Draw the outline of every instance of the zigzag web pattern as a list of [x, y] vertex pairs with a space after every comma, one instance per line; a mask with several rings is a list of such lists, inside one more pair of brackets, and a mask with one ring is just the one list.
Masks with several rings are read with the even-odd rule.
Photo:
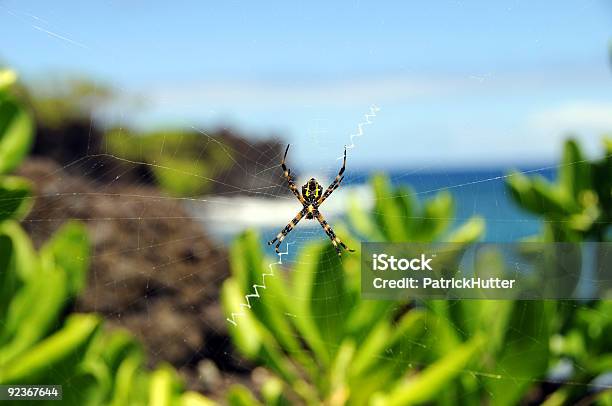
[[[376, 113], [381, 109], [377, 106], [373, 104], [370, 108], [369, 113], [364, 113], [365, 121], [359, 123], [358, 128], [356, 133], [350, 135], [350, 145], [345, 146], [348, 149], [352, 149], [355, 147], [354, 138], [361, 137], [364, 133], [363, 126], [369, 125], [373, 123], [372, 118], [376, 117]], [[337, 159], [339, 160], [343, 159], [343, 156], [341, 156]]]
[[259, 289], [266, 289], [266, 285], [265, 280], [266, 276], [273, 277], [274, 273], [273, 267], [277, 265], [282, 265], [282, 256], [288, 254], [290, 245], [294, 244], [293, 242], [285, 244], [287, 247], [285, 252], [279, 252], [278, 255], [279, 261], [269, 264], [270, 271], [262, 274], [262, 281], [260, 285], [256, 284], [252, 285], [254, 293], [252, 293], [245, 295], [245, 302], [239, 304], [241, 309], [239, 312], [232, 312], [229, 318], [226, 318], [227, 321], [237, 327], [237, 322], [236, 317], [245, 315], [245, 309], [251, 309], [252, 307], [250, 300], [261, 297], [260, 294]]

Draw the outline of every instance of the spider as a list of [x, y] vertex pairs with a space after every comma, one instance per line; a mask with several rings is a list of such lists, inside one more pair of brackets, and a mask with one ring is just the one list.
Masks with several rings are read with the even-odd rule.
[[302, 186], [302, 193], [299, 192], [290, 171], [285, 164], [285, 161], [290, 145], [288, 145], [281, 162], [281, 166], [284, 172], [284, 177], [287, 181], [290, 189], [303, 206], [303, 207], [298, 213], [273, 240], [269, 241], [267, 245], [271, 245], [276, 242], [275, 250], [279, 254], [279, 248], [283, 240], [287, 235], [297, 224], [304, 217], [311, 220], [316, 218], [331, 241], [335, 249], [339, 256], [341, 255], [341, 248], [353, 252], [355, 251], [348, 248], [336, 235], [319, 210], [320, 205], [337, 189], [344, 178], [344, 174], [346, 163], [346, 148], [345, 146], [343, 164], [337, 176], [324, 193], [321, 194], [322, 188], [315, 178], [311, 178], [306, 184]]

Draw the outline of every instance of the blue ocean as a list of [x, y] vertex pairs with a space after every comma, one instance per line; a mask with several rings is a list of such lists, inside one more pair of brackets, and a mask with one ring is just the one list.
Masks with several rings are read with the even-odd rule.
[[[507, 168], [492, 169], [455, 169], [424, 172], [411, 170], [403, 171], [393, 171], [389, 173], [392, 183], [396, 185], [409, 185], [416, 193], [420, 201], [428, 199], [440, 191], [447, 190], [453, 195], [455, 202], [455, 225], [461, 224], [475, 214], [484, 218], [486, 222], [486, 234], [483, 241], [490, 242], [511, 242], [538, 233], [541, 228], [541, 220], [520, 208], [513, 200], [505, 184], [509, 172]], [[556, 168], [550, 166], [526, 167], [516, 169], [530, 176], [538, 175], [550, 180], [554, 180], [556, 175]], [[370, 175], [366, 173], [357, 173], [351, 179], [351, 184], [361, 184], [367, 182]]]

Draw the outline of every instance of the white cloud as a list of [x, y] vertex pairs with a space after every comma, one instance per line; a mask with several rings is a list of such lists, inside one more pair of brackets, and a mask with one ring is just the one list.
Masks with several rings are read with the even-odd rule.
[[604, 133], [612, 131], [612, 103], [608, 102], [575, 101], [562, 104], [556, 107], [539, 112], [531, 116], [529, 120], [530, 126], [536, 130], [552, 133], [566, 133], [570, 132], [583, 133]]
[[609, 80], [608, 71], [581, 71], [579, 76], [573, 71], [562, 71], [552, 74], [540, 71], [522, 72], [469, 72], [381, 74], [325, 78], [296, 76], [296, 80], [256, 79], [203, 79], [154, 85], [141, 90], [142, 95], [155, 107], [178, 108], [196, 105], [211, 105], [218, 109], [253, 107], [302, 107], [306, 105], [319, 105], [343, 107], [368, 105], [375, 101], [381, 104], [418, 100], [429, 97], [441, 98], [454, 97], [465, 98], [519, 93], [524, 94], [536, 88], [541, 93], [571, 85], [598, 89]]
[[208, 81], [155, 88], [146, 92], [147, 98], [161, 105], [212, 103], [216, 106], [242, 107], [247, 106], [302, 106], [306, 104], [347, 106], [369, 104], [372, 100], [393, 101], [446, 93], [457, 86], [449, 81], [411, 78], [367, 78], [335, 81], [278, 82], [242, 81]]
[[546, 148], [551, 149], [550, 145], [557, 145], [559, 149], [562, 142], [569, 134], [578, 140], [587, 156], [595, 157], [601, 155], [601, 140], [603, 135], [612, 133], [612, 102], [576, 100], [558, 104], [558, 105], [530, 115], [526, 122], [527, 132], [531, 132], [534, 146], [542, 150]]

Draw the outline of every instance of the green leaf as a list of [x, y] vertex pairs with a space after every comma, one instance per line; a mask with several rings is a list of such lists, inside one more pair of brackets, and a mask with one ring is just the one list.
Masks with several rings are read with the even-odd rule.
[[602, 143], [604, 148], [604, 152], [607, 156], [611, 154], [612, 154], [612, 136], [607, 135], [609, 136], [603, 136]]
[[292, 311], [296, 325], [321, 362], [328, 365], [338, 347], [344, 330], [344, 323], [349, 313], [344, 271], [341, 261], [331, 244], [310, 244], [303, 248], [293, 271], [293, 304]]
[[18, 223], [12, 220], [0, 222], [0, 233], [9, 237], [12, 241], [14, 251], [11, 265], [21, 280], [27, 281], [38, 273], [39, 268], [36, 253], [28, 236]]
[[217, 403], [206, 397], [196, 392], [189, 391], [184, 393], [181, 397], [180, 404], [182, 406], [213, 406], [217, 405]]
[[487, 347], [495, 353], [501, 349], [504, 344], [503, 340], [508, 328], [508, 321], [515, 302], [508, 300], [462, 300], [455, 306], [450, 308], [455, 324], [462, 333], [466, 336], [471, 336], [480, 332], [487, 335]]
[[234, 406], [249, 406], [262, 405], [251, 393], [247, 388], [241, 385], [234, 385], [228, 390], [227, 400], [229, 405]]
[[33, 200], [30, 196], [32, 187], [30, 182], [23, 178], [10, 176], [0, 177], [0, 221], [10, 218], [14, 218], [19, 220], [24, 218], [30, 210], [33, 204]]
[[387, 391], [409, 370], [415, 365], [421, 365], [425, 363], [428, 348], [423, 342], [424, 335], [436, 332], [429, 330], [425, 312], [417, 309], [409, 310], [398, 322], [392, 324], [389, 318], [382, 319], [367, 338], [359, 346], [358, 351], [349, 369], [350, 373], [349, 385], [350, 389], [350, 403], [362, 404], [372, 398], [373, 394], [379, 391]]
[[80, 389], [77, 391], [70, 391], [63, 394], [63, 401], [69, 404], [96, 405], [107, 403], [108, 396], [111, 392], [113, 384], [113, 378], [107, 367], [99, 356], [98, 352], [92, 353], [92, 349], [95, 345], [94, 343], [100, 339], [100, 334], [98, 334], [88, 349], [84, 357], [77, 362], [78, 367], [73, 376], [68, 377], [70, 384]]
[[386, 349], [391, 336], [391, 326], [388, 320], [381, 320], [379, 323], [371, 328], [370, 333], [360, 345], [355, 355], [351, 368], [351, 374], [357, 375], [361, 374], [378, 361], [380, 354], [384, 352]]
[[476, 336], [468, 342], [460, 346], [409, 380], [405, 383], [401, 383], [386, 396], [380, 395], [372, 402], [376, 405], [407, 405], [427, 402], [436, 399], [443, 390], [446, 389], [452, 380], [464, 373], [470, 361], [480, 350], [484, 342], [483, 336]]
[[559, 218], [564, 215], [578, 211], [579, 207], [570, 195], [557, 185], [553, 185], [540, 175], [530, 178], [518, 172], [513, 172], [506, 178], [506, 184], [509, 188], [512, 196], [520, 206], [536, 214], [545, 216], [548, 218]]
[[330, 369], [329, 378], [330, 398], [335, 400], [338, 404], [343, 404], [348, 396], [350, 390], [348, 387], [348, 375], [350, 371], [353, 357], [355, 353], [356, 347], [355, 342], [348, 339], [342, 342]]
[[7, 69], [0, 69], [0, 92], [3, 92], [10, 88], [16, 81], [17, 80], [17, 76], [14, 71]]
[[245, 306], [247, 303], [242, 292], [239, 287], [237, 281], [233, 278], [229, 278], [223, 283], [221, 295], [221, 299], [226, 318], [234, 322], [228, 326], [229, 331], [234, 343], [241, 352], [250, 359], [253, 359], [259, 355], [263, 341], [256, 321], [249, 309]]
[[[388, 319], [383, 319], [375, 326], [371, 328], [370, 333], [364, 341], [360, 344], [353, 361], [350, 370], [353, 377], [363, 375], [367, 378], [371, 369], [386, 368], [392, 369], [394, 365], [401, 364], [401, 357], [398, 355], [401, 353], [414, 357], [411, 345], [417, 342], [424, 333], [424, 325], [425, 317], [424, 312], [417, 310], [411, 310], [402, 317], [396, 325], [392, 325]], [[384, 355], [389, 353], [399, 354], [390, 359]]]
[[83, 224], [77, 221], [70, 221], [63, 225], [43, 247], [41, 250], [42, 255], [52, 255], [56, 265], [60, 267], [65, 271], [68, 278], [69, 290], [71, 295], [76, 295], [83, 290], [85, 286], [90, 259], [90, 245], [87, 230]]
[[393, 198], [393, 190], [389, 180], [385, 175], [376, 175], [371, 180], [372, 186], [374, 190], [375, 203], [374, 212], [374, 217], [381, 231], [388, 241], [394, 241], [396, 242], [407, 241], [408, 237], [406, 230], [403, 225], [405, 207], [398, 204], [398, 199]]
[[29, 350], [16, 359], [0, 368], [0, 384], [17, 384], [36, 383], [44, 375], [49, 375], [50, 380], [55, 374], [57, 381], [58, 371], [73, 371], [78, 368], [78, 362], [84, 355], [86, 349], [101, 323], [100, 317], [92, 315], [75, 314], [68, 318], [64, 327]]
[[283, 396], [284, 387], [283, 382], [279, 379], [275, 377], [268, 377], [261, 387], [261, 394], [263, 398], [266, 405], [277, 406], [282, 406], [292, 404]]
[[320, 333], [328, 347], [330, 355], [335, 353], [339, 346], [344, 330], [344, 322], [348, 314], [346, 291], [344, 272], [341, 261], [334, 249], [330, 244], [325, 244], [323, 249], [319, 251], [319, 253], [313, 281], [313, 286], [310, 305], [312, 317], [319, 328]]
[[[5, 330], [5, 334], [0, 339], [6, 343], [0, 348], [0, 366], [12, 360], [39, 340], [54, 326], [61, 311], [67, 303], [67, 284], [65, 272], [57, 269], [49, 269], [41, 273], [40, 278], [33, 279], [21, 290], [9, 306]], [[6, 342], [8, 338], [11, 342]]]
[[494, 369], [492, 373], [510, 377], [521, 377], [521, 379], [490, 379], [485, 381], [492, 398], [500, 405], [509, 405], [516, 404], [522, 397], [534, 380], [542, 378], [548, 367], [548, 361], [550, 334], [553, 321], [554, 303], [541, 301], [519, 301], [514, 304], [503, 339], [503, 349], [497, 355]]
[[[12, 264], [14, 248], [12, 239], [9, 236], [0, 234], [0, 320], [6, 320], [6, 314], [9, 304], [18, 288], [20, 282]], [[0, 336], [1, 338], [4, 326], [0, 323]]]
[[580, 209], [572, 196], [568, 196], [559, 185], [552, 185], [544, 178], [540, 176], [535, 176], [532, 182], [533, 192], [540, 207], [540, 213], [548, 217], [561, 216], [576, 212]]
[[517, 171], [511, 171], [506, 178], [506, 185], [515, 201], [523, 208], [535, 214], [543, 214], [533, 189], [531, 179], [526, 176], [522, 173]]
[[561, 406], [569, 404], [568, 399], [570, 396], [570, 392], [569, 388], [565, 387], [561, 387], [561, 388], [549, 395], [546, 399], [542, 404], [542, 406]]
[[121, 406], [135, 403], [135, 399], [138, 395], [142, 395], [137, 390], [138, 383], [136, 378], [142, 363], [142, 356], [139, 354], [131, 354], [123, 359], [116, 372], [116, 380], [111, 405], [114, 406]]
[[7, 173], [16, 167], [26, 155], [30, 148], [33, 138], [33, 134], [34, 126], [29, 114], [16, 102], [9, 98], [0, 99], [0, 173]]
[[175, 398], [180, 394], [181, 385], [175, 371], [169, 364], [162, 364], [152, 373], [149, 388], [149, 406], [173, 406]]
[[416, 218], [416, 214], [418, 209], [418, 202], [415, 197], [414, 191], [409, 186], [398, 186], [393, 193], [393, 200], [399, 209], [401, 217], [398, 221], [402, 223], [408, 240], [414, 238], [419, 224], [419, 219]]
[[345, 329], [347, 333], [361, 340], [363, 335], [369, 333], [373, 326], [381, 320], [388, 320], [393, 309], [397, 304], [396, 302], [379, 300], [358, 300], [352, 307], [351, 313], [347, 319]]
[[235, 322], [228, 325], [229, 332], [235, 345], [246, 356], [251, 359], [260, 360], [267, 363], [268, 366], [289, 382], [294, 382], [296, 378], [296, 372], [293, 366], [282, 354], [279, 344], [274, 337], [254, 316], [252, 312], [242, 304], [246, 303], [243, 295], [233, 278], [229, 278], [224, 283], [222, 288], [221, 299], [226, 317]]
[[371, 215], [362, 208], [360, 198], [358, 194], [350, 197], [349, 202], [349, 206], [347, 212], [348, 221], [351, 227], [359, 234], [367, 237], [371, 240], [378, 241], [382, 241], [384, 238], [380, 232], [376, 223]]
[[261, 322], [265, 325], [281, 344], [298, 357], [303, 356], [301, 343], [296, 339], [292, 328], [286, 317], [287, 288], [285, 285], [280, 264], [277, 264], [278, 260], [264, 259], [260, 243], [260, 236], [251, 230], [247, 230], [235, 240], [230, 251], [230, 261], [232, 272], [241, 283], [241, 290], [247, 294], [259, 294], [259, 297], [250, 298], [251, 310]]
[[422, 218], [417, 235], [419, 241], [433, 241], [443, 233], [448, 227], [453, 219], [454, 211], [454, 202], [451, 194], [446, 191], [442, 191], [435, 196], [424, 203]]
[[586, 161], [576, 141], [572, 139], [566, 141], [564, 148], [562, 161], [559, 170], [559, 182], [567, 192], [569, 197], [577, 200], [581, 192], [591, 188], [591, 182], [590, 163]]
[[114, 373], [120, 366], [126, 357], [138, 357], [142, 360], [144, 357], [143, 351], [139, 342], [127, 330], [117, 329], [113, 329], [105, 334], [101, 340], [99, 340], [101, 347], [100, 356], [108, 367], [110, 371]]
[[446, 242], [459, 243], [467, 244], [477, 242], [484, 235], [486, 227], [485, 220], [479, 216], [473, 216], [458, 228], [452, 231], [445, 239]]
[[426, 303], [430, 311], [428, 311], [426, 321], [428, 328], [428, 333], [424, 338], [423, 344], [429, 348], [428, 355], [431, 360], [450, 352], [456, 348], [462, 342], [459, 334], [458, 327], [453, 323], [452, 312], [453, 303], [446, 300], [428, 300]]

